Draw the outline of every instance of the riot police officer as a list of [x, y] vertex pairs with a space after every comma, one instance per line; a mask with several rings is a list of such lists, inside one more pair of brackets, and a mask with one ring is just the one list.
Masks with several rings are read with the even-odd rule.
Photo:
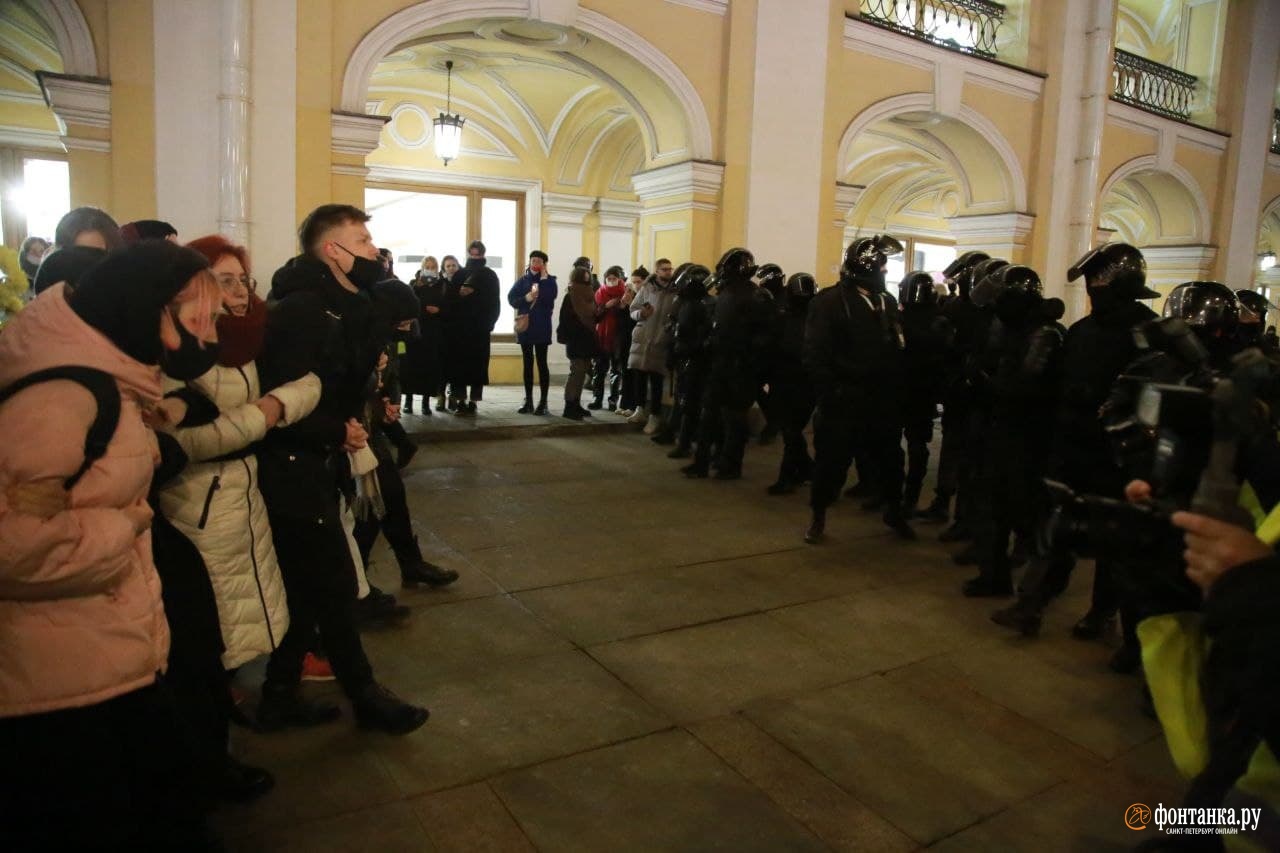
[[[959, 256], [943, 271], [950, 294], [942, 312], [954, 331], [948, 355], [943, 392], [942, 438], [935, 498], [922, 515], [929, 520], [944, 522], [950, 517], [951, 502], [959, 493], [971, 470], [970, 433], [971, 390], [964, 378], [964, 366], [981, 343], [986, 322], [980, 311], [971, 301], [972, 278], [976, 265], [990, 258], [986, 252], [968, 251]], [[965, 538], [961, 507], [957, 499], [955, 526], [950, 539]]]
[[929, 445], [933, 437], [933, 424], [942, 395], [945, 369], [953, 332], [950, 322], [941, 316], [932, 275], [918, 271], [907, 274], [899, 286], [899, 295], [905, 344], [904, 436], [907, 444], [907, 464], [903, 501], [904, 514], [909, 518], [915, 515], [929, 459]]
[[739, 479], [747, 437], [747, 415], [760, 387], [763, 370], [760, 356], [770, 350], [775, 330], [775, 310], [767, 293], [757, 288], [753, 278], [758, 268], [751, 253], [742, 247], [726, 251], [717, 265], [716, 276], [719, 285], [710, 340], [710, 369], [699, 430], [699, 440], [693, 463], [684, 470], [688, 477], [705, 477], [709, 473], [712, 445], [719, 445], [715, 478], [721, 480]]
[[902, 424], [902, 380], [904, 369], [904, 341], [896, 299], [885, 292], [887, 259], [904, 251], [900, 242], [884, 234], [856, 240], [846, 249], [837, 284], [818, 293], [810, 306], [804, 345], [804, 361], [813, 382], [818, 401], [815, 417], [815, 466], [811, 495], [812, 520], [804, 539], [812, 545], [824, 540], [827, 509], [838, 497], [855, 454], [859, 452], [884, 506], [883, 521], [904, 539], [916, 538], [902, 511], [903, 455], [900, 443]]
[[[1062, 347], [1062, 389], [1053, 432], [1048, 474], [1078, 492], [1120, 498], [1125, 484], [1124, 476], [1114, 460], [1098, 413], [1118, 376], [1139, 353], [1133, 330], [1155, 318], [1155, 312], [1137, 300], [1155, 298], [1160, 294], [1146, 286], [1146, 263], [1139, 249], [1124, 243], [1109, 243], [1087, 252], [1067, 272], [1071, 282], [1083, 277], [1092, 311], [1069, 328]], [[997, 622], [1030, 634], [1038, 630], [1041, 614], [1049, 599], [1065, 587], [1075, 560], [1069, 553], [1036, 554], [1029, 573], [1045, 579], [1023, 583], [1027, 593], [1017, 605], [992, 616]], [[1104, 632], [1119, 604], [1112, 579], [1115, 568], [1105, 559], [1097, 560], [1090, 611], [1073, 627], [1073, 634], [1080, 639], [1095, 638]]]
[[809, 273], [795, 273], [788, 279], [785, 291], [785, 305], [778, 345], [770, 374], [770, 395], [775, 415], [783, 436], [784, 449], [777, 480], [766, 491], [771, 495], [789, 494], [810, 480], [813, 466], [804, 432], [813, 413], [815, 402], [813, 387], [803, 363], [804, 336], [810, 304], [817, 290], [815, 279]]
[[[776, 362], [776, 351], [761, 354], [765, 370], [760, 378], [762, 384], [757, 396], [757, 402], [765, 419], [765, 424], [759, 436], [759, 444], [766, 445], [772, 442], [781, 430], [780, 414], [772, 398], [772, 367]], [[786, 276], [782, 268], [776, 263], [767, 263], [760, 266], [754, 278], [759, 287], [771, 297], [775, 311], [776, 329], [773, 337], [775, 344], [781, 332], [782, 318], [786, 311], [787, 303]]]
[[676, 379], [674, 412], [666, 428], [675, 431], [676, 445], [668, 454], [669, 458], [685, 458], [691, 455], [703, 404], [703, 394], [709, 370], [707, 344], [711, 329], [711, 301], [707, 290], [712, 278], [710, 270], [701, 265], [690, 265], [675, 281], [677, 296], [675, 311], [675, 329], [672, 337], [673, 355]]
[[1240, 313], [1237, 337], [1244, 346], [1257, 346], [1267, 352], [1275, 352], [1274, 339], [1268, 339], [1264, 334], [1268, 311], [1280, 310], [1263, 295], [1253, 290], [1243, 289], [1235, 291], [1240, 305]]
[[999, 360], [991, 382], [991, 415], [983, 462], [984, 480], [990, 500], [989, 522], [981, 528], [979, 575], [964, 584], [964, 595], [974, 597], [1009, 595], [1013, 592], [1009, 539], [1013, 532], [1027, 538], [1036, 519], [1032, 508], [1040, 503], [1041, 481], [1048, 452], [1047, 437], [1060, 384], [1060, 352], [1065, 330], [1057, 322], [1063, 311], [1061, 300], [1044, 300], [1040, 276], [1026, 266], [1006, 265], [984, 279], [980, 286], [994, 291], [989, 297], [1002, 330]]

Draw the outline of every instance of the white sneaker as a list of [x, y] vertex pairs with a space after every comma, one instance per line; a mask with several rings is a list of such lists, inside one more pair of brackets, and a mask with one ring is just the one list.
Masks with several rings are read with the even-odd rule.
[[648, 419], [648, 413], [645, 407], [639, 407], [634, 412], [627, 420], [628, 423], [640, 425], [646, 423]]
[[630, 418], [634, 414], [634, 410], [630, 409], [619, 409], [616, 413], [620, 416], [624, 418]]
[[648, 435], [653, 435], [661, 428], [661, 419], [655, 414], [649, 416], [647, 423], [643, 430], [643, 434]]

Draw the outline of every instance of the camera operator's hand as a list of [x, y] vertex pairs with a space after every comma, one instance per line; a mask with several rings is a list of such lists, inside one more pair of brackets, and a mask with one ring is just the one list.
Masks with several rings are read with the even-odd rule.
[[1222, 574], [1237, 566], [1274, 555], [1273, 549], [1259, 539], [1248, 529], [1203, 515], [1189, 512], [1176, 512], [1171, 519], [1173, 524], [1186, 532], [1185, 539], [1187, 550], [1183, 553], [1187, 564], [1187, 575], [1206, 594]]

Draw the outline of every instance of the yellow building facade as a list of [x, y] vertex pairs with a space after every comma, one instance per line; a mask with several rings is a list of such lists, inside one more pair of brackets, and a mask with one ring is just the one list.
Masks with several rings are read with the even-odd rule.
[[[730, 245], [747, 245], [761, 259], [832, 282], [844, 244], [859, 234], [888, 231], [911, 243], [907, 265], [977, 248], [1034, 266], [1075, 317], [1087, 309], [1079, 289], [1065, 282], [1065, 268], [1091, 244], [1120, 238], [1143, 247], [1157, 288], [1213, 277], [1235, 288], [1280, 285], [1258, 257], [1280, 251], [1280, 150], [1275, 140], [1280, 18], [1270, 0], [911, 0], [16, 0], [0, 14], [0, 178], [14, 179], [25, 156], [67, 160], [72, 203], [103, 206], [120, 221], [162, 217], [188, 238], [218, 230], [250, 245], [261, 277], [294, 251], [296, 222], [317, 204], [336, 201], [372, 207], [379, 240], [379, 208], [417, 210], [415, 199], [462, 212], [464, 237], [514, 221], [502, 275], [512, 281], [529, 249], [544, 248], [561, 275], [578, 255], [630, 268], [662, 256], [711, 264]], [[435, 154], [433, 120], [447, 105], [465, 120], [459, 156], [446, 166]], [[414, 262], [434, 245], [401, 221], [392, 250]], [[516, 377], [514, 345], [495, 345], [495, 380]], [[21, 238], [22, 210], [7, 202], [2, 212], [6, 242]]]

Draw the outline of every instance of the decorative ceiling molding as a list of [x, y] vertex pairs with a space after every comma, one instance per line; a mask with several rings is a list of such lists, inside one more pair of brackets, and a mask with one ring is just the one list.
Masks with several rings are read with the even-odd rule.
[[543, 193], [543, 209], [547, 216], [547, 222], [549, 226], [555, 224], [575, 226], [581, 226], [586, 215], [594, 209], [596, 202], [594, 197], [554, 193]]
[[41, 85], [45, 100], [63, 126], [74, 124], [97, 128], [109, 129], [111, 125], [111, 85], [109, 81], [97, 78], [89, 78], [38, 71], [37, 77]]
[[[550, 0], [434, 0], [429, 3], [419, 3], [389, 16], [367, 33], [350, 55], [344, 71], [341, 103], [343, 110], [355, 112], [366, 102], [371, 79], [379, 61], [408, 38], [457, 21], [481, 18], [520, 18], [539, 17], [537, 6]], [[705, 106], [693, 85], [674, 61], [637, 33], [601, 14], [588, 9], [578, 8], [574, 24], [577, 29], [625, 52], [660, 80], [682, 108], [689, 137], [689, 147], [696, 159], [710, 159], [713, 151], [713, 138]]]
[[84, 16], [75, 0], [43, 0], [31, 7], [41, 14], [53, 33], [63, 64], [63, 74], [95, 78], [99, 71], [92, 35]]
[[[967, 126], [984, 140], [1004, 166], [1002, 178], [1006, 181], [1007, 199], [1005, 207], [1018, 212], [1027, 208], [1027, 185], [1021, 162], [1010, 144], [991, 121], [968, 105], [961, 105], [958, 114], [948, 119]], [[879, 122], [901, 115], [922, 112], [933, 112], [934, 96], [928, 93], [911, 93], [888, 98], [873, 104], [855, 117], [846, 129], [838, 146], [836, 164], [838, 174], [848, 160], [850, 150], [857, 139]], [[932, 138], [950, 152], [950, 147], [931, 133]], [[968, 176], [961, 167], [957, 179], [967, 180]]]
[[644, 156], [642, 151], [637, 152], [637, 148], [642, 147], [642, 140], [638, 135], [624, 149], [619, 156], [613, 172], [610, 177], [608, 187], [610, 191], [626, 193], [630, 194], [634, 191], [631, 182], [631, 177], [643, 166]]
[[720, 16], [725, 16], [728, 11], [729, 0], [667, 0], [667, 2], [691, 8]]
[[366, 156], [376, 150], [380, 143], [381, 132], [390, 117], [346, 113], [334, 110], [331, 114], [331, 147], [334, 152]]
[[643, 209], [641, 203], [601, 198], [597, 202], [599, 226], [602, 230], [624, 230], [629, 231], [633, 228]]
[[8, 146], [46, 150], [64, 151], [63, 135], [57, 132], [14, 126], [0, 125], [0, 146]]
[[581, 89], [567, 100], [554, 119], [548, 132], [548, 144], [547, 153], [550, 154], [550, 148], [554, 146], [555, 140], [563, 124], [573, 109], [585, 98], [593, 93], [601, 90], [600, 86], [593, 84]]
[[723, 182], [724, 164], [704, 161], [690, 160], [684, 162], [641, 172], [632, 176], [632, 184], [642, 203], [681, 195], [695, 194], [718, 195]]
[[[496, 127], [503, 129], [524, 147], [529, 147], [526, 139], [519, 129], [505, 114], [488, 110], [471, 101], [454, 96], [452, 100], [453, 104], [463, 107], [468, 111], [468, 117], [480, 116]], [[412, 94], [438, 101], [437, 107], [447, 101], [446, 92], [406, 86], [380, 86], [372, 87], [379, 92], [398, 94]]]
[[1121, 181], [1144, 172], [1153, 172], [1167, 175], [1175, 179], [1186, 193], [1193, 209], [1195, 220], [1195, 230], [1189, 236], [1194, 242], [1199, 243], [1205, 239], [1211, 218], [1211, 211], [1206, 197], [1195, 178], [1183, 167], [1175, 162], [1162, 168], [1156, 155], [1146, 155], [1128, 161], [1115, 169], [1106, 179], [1097, 197], [1104, 202], [1114, 187]]
[[[564, 171], [570, 167], [570, 159], [574, 151], [578, 149], [578, 142], [599, 125], [596, 120], [582, 126], [568, 146], [559, 176], [560, 183], [569, 186], [582, 186], [593, 155], [602, 141], [611, 131], [632, 118], [631, 114], [621, 110], [620, 113], [605, 121], [604, 125], [595, 130], [595, 134], [578, 166], [577, 175], [570, 180]], [[610, 113], [604, 113], [597, 119], [605, 119]]]

